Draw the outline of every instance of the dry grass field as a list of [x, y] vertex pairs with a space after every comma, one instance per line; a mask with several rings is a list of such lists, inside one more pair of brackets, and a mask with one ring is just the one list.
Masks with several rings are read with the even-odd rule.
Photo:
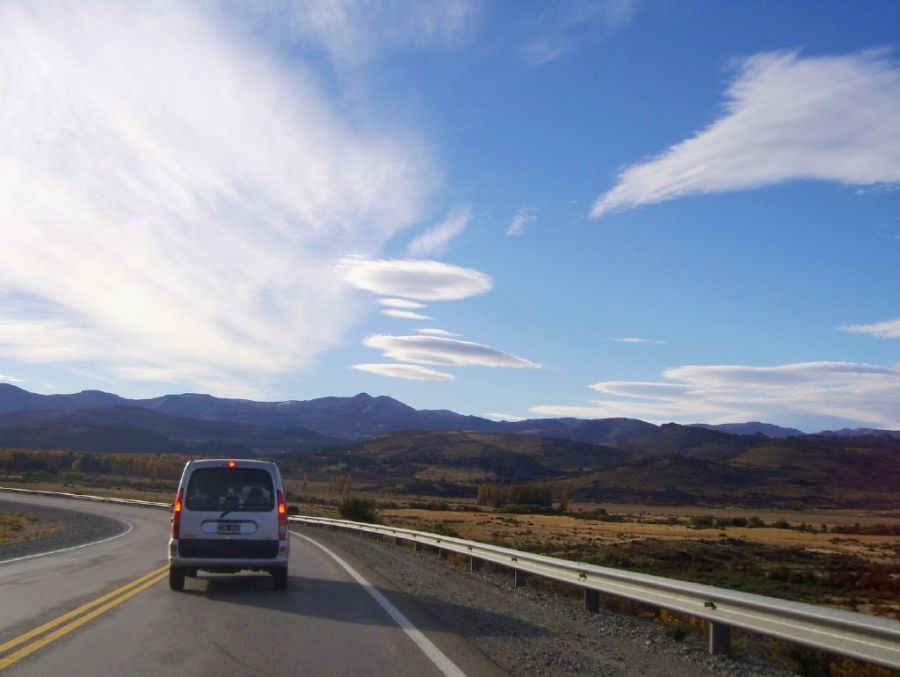
[[[809, 602], [900, 618], [900, 516], [896, 512], [856, 511], [765, 511], [606, 505], [600, 514], [593, 508], [585, 518], [573, 515], [511, 514], [484, 509], [478, 512], [467, 512], [464, 506], [449, 510], [394, 508], [382, 510], [382, 521], [392, 525], [438, 532], [560, 557]], [[738, 526], [746, 522], [761, 523], [766, 526]], [[858, 530], [878, 533], [853, 533]]]
[[61, 524], [51, 520], [41, 519], [31, 513], [10, 510], [0, 505], [0, 545], [22, 542], [46, 536], [52, 534], [56, 529], [60, 528]]

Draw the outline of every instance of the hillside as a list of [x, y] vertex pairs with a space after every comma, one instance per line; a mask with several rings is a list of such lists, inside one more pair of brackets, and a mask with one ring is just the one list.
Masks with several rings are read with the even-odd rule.
[[767, 439], [764, 435], [738, 435], [696, 426], [684, 426], [669, 422], [641, 437], [617, 442], [616, 446], [634, 455], [649, 456], [668, 456], [676, 454], [692, 458], [723, 461], [734, 457], [755, 444]]
[[75, 451], [104, 452], [181, 453], [244, 456], [259, 454], [276, 454], [299, 451], [334, 444], [335, 440], [306, 429], [297, 427], [273, 428], [242, 424], [214, 422], [166, 415], [144, 409], [121, 406], [80, 410], [34, 411], [0, 414], [0, 446], [39, 449], [69, 449]]
[[658, 458], [646, 457], [628, 462], [607, 470], [590, 473], [566, 481], [575, 498], [605, 501], [629, 501], [670, 504], [743, 505], [761, 507], [821, 507], [900, 508], [900, 441], [886, 436], [881, 438], [855, 438], [842, 441], [829, 441], [824, 438], [790, 438], [761, 442], [722, 462], [676, 455]]
[[479, 483], [517, 483], [541, 481], [609, 466], [623, 461], [628, 455], [618, 449], [568, 440], [552, 439], [521, 435], [463, 432], [406, 431], [385, 436], [354, 445], [324, 449], [301, 455], [293, 455], [279, 459], [279, 463], [289, 472], [308, 472], [313, 476], [325, 477], [337, 474], [350, 474], [355, 481], [385, 489], [423, 493], [439, 493], [470, 494]]

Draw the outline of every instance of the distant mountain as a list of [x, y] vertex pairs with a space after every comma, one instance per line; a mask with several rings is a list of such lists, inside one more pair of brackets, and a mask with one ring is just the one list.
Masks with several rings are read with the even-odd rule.
[[683, 426], [672, 422], [661, 426], [649, 434], [642, 437], [617, 442], [616, 446], [639, 456], [666, 456], [679, 455], [692, 458], [720, 461], [731, 459], [755, 444], [767, 439], [764, 435], [738, 435], [698, 426]]
[[564, 418], [562, 419], [533, 419], [503, 424], [502, 431], [545, 437], [567, 439], [592, 443], [608, 443], [637, 438], [652, 434], [659, 428], [655, 425], [635, 419], [613, 418], [590, 420]]
[[387, 435], [355, 444], [282, 457], [278, 463], [286, 473], [310, 472], [315, 475], [326, 476], [337, 472], [352, 475], [355, 484], [411, 493], [474, 495], [474, 487], [481, 483], [520, 483], [535, 482], [605, 468], [630, 459], [629, 454], [619, 449], [575, 441], [523, 435], [451, 431], [407, 431]]
[[32, 393], [7, 383], [0, 383], [0, 413], [7, 412], [31, 410], [60, 410], [118, 406], [125, 404], [129, 401], [116, 395], [94, 390], [83, 391], [77, 394], [55, 395], [43, 395]]
[[462, 415], [448, 410], [418, 410], [387, 396], [373, 397], [364, 392], [352, 397], [327, 397], [304, 401], [260, 402], [250, 400], [222, 398], [201, 394], [168, 395], [156, 398], [131, 400], [95, 390], [69, 395], [38, 395], [9, 384], [0, 384], [0, 413], [33, 410], [81, 410], [97, 407], [126, 406], [184, 418], [271, 427], [303, 427], [330, 438], [353, 441], [405, 430], [457, 430], [534, 435], [598, 443], [638, 437], [657, 428], [651, 424], [631, 419], [582, 420], [578, 419], [540, 419], [515, 422], [499, 422], [479, 417]]
[[765, 508], [836, 508], [897, 509], [900, 505], [900, 442], [889, 437], [830, 438], [809, 436], [765, 440], [751, 446], [732, 458], [719, 461], [675, 455], [637, 458], [610, 468], [583, 474], [564, 482], [577, 500], [667, 504], [734, 505]]
[[817, 434], [828, 437], [858, 437], [870, 435], [875, 436], [887, 435], [896, 439], [900, 439], [900, 430], [890, 430], [866, 428], [861, 428], [851, 429], [846, 428], [835, 431], [828, 430]]
[[257, 454], [275, 454], [302, 451], [338, 443], [333, 439], [302, 427], [270, 427], [218, 422], [171, 416], [140, 408], [122, 406], [75, 410], [40, 410], [0, 414], [0, 446], [42, 449], [69, 449], [74, 451], [113, 452], [223, 454], [233, 456], [247, 456]]
[[694, 426], [739, 435], [764, 435], [770, 438], [781, 438], [805, 435], [802, 431], [792, 428], [788, 428], [766, 423], [756, 422], [748, 422], [744, 423], [737, 423], [719, 424], [715, 425], [698, 423], [690, 425]]

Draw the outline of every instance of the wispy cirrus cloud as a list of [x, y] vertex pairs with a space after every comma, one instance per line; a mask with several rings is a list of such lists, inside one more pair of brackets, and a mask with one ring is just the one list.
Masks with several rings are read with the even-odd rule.
[[387, 296], [424, 301], [445, 301], [458, 300], [485, 293], [493, 287], [493, 281], [489, 276], [479, 271], [431, 260], [405, 259], [373, 260], [358, 256], [344, 256], [336, 268], [348, 283], [360, 289]]
[[382, 310], [383, 315], [400, 319], [419, 320], [428, 320], [432, 319], [431, 317], [414, 311], [395, 309], [391, 309], [387, 310]]
[[448, 337], [459, 337], [460, 334], [437, 328], [421, 328], [416, 330], [417, 333], [429, 335]]
[[[481, 3], [470, 0], [448, 0], [438, 3], [427, 0], [390, 0], [374, 3], [367, 0], [270, 0], [243, 8], [251, 19], [262, 19], [275, 26], [279, 33], [320, 46], [340, 65], [357, 65], [378, 56], [382, 52], [408, 46], [428, 46], [451, 47], [461, 43], [479, 26], [481, 14]], [[254, 16], [257, 9], [263, 9], [262, 17]]]
[[392, 308], [405, 309], [417, 309], [426, 308], [425, 304], [404, 299], [388, 298], [378, 299], [378, 303], [381, 305]]
[[751, 189], [793, 179], [816, 179], [852, 185], [869, 185], [900, 182], [900, 67], [883, 50], [825, 57], [803, 57], [795, 52], [761, 53], [744, 61], [726, 93], [725, 114], [710, 126], [653, 159], [628, 167], [620, 174], [617, 185], [595, 202], [591, 214], [595, 217], [626, 208], [656, 203], [687, 195]]
[[637, 0], [576, 0], [567, 2], [539, 4], [540, 9], [533, 18], [537, 35], [526, 41], [519, 49], [519, 56], [529, 65], [538, 66], [554, 61], [572, 51], [610, 37], [630, 23], [638, 4]]
[[607, 340], [615, 342], [630, 344], [664, 344], [665, 341], [653, 339], [637, 337], [611, 337]]
[[407, 254], [416, 257], [431, 256], [443, 253], [447, 248], [451, 240], [459, 235], [466, 229], [472, 218], [472, 212], [470, 207], [462, 207], [453, 211], [439, 224], [428, 230], [413, 240], [407, 248]]
[[410, 380], [440, 382], [456, 380], [453, 375], [412, 364], [382, 363], [371, 363], [369, 364], [356, 364], [351, 366], [354, 369], [392, 378]]
[[376, 334], [367, 337], [362, 344], [368, 347], [382, 351], [385, 356], [398, 361], [434, 365], [463, 366], [482, 366], [504, 368], [540, 368], [540, 365], [524, 358], [509, 354], [486, 345], [443, 336], [422, 334], [403, 336]]
[[900, 318], [891, 320], [867, 324], [842, 326], [841, 329], [846, 332], [868, 334], [880, 338], [896, 339], [900, 338]]
[[592, 418], [617, 417], [634, 417], [656, 422], [675, 420], [686, 422], [701, 420], [713, 423], [759, 420], [790, 422], [798, 417], [823, 417], [856, 422], [862, 425], [900, 429], [900, 370], [872, 365], [843, 362], [807, 362], [765, 367], [736, 365], [684, 366], [665, 370], [662, 374], [666, 381], [655, 382], [603, 381], [589, 387], [617, 399], [595, 400], [585, 405], [564, 406], [540, 405], [531, 409], [535, 413], [554, 416], [578, 416]]
[[536, 220], [538, 213], [538, 209], [534, 208], [522, 208], [517, 211], [512, 221], [505, 231], [506, 236], [519, 236], [524, 234], [526, 226]]
[[289, 73], [256, 43], [234, 37], [225, 11], [213, 11], [209, 5], [167, 2], [128, 4], [86, 0], [78, 3], [1, 3], [0, 8], [0, 219], [0, 251], [0, 347], [5, 355], [32, 362], [90, 362], [122, 377], [192, 384], [220, 394], [244, 393], [253, 384], [305, 364], [314, 354], [333, 345], [356, 317], [332, 262], [352, 247], [373, 249], [418, 219], [434, 173], [424, 148], [407, 131], [361, 130], [358, 121], [346, 121], [300, 65]]

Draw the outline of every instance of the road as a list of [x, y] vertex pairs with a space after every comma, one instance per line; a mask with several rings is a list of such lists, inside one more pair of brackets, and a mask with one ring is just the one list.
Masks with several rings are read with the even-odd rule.
[[205, 575], [187, 581], [184, 593], [170, 592], [164, 572], [169, 513], [145, 508], [0, 493], [2, 500], [99, 514], [122, 522], [120, 536], [86, 547], [0, 564], [0, 667], [8, 675], [95, 675], [99, 674], [202, 675], [381, 675], [502, 674], [494, 663], [417, 606], [412, 599], [396, 592], [384, 579], [337, 549], [325, 532], [293, 529], [288, 591], [276, 593], [267, 574]]

